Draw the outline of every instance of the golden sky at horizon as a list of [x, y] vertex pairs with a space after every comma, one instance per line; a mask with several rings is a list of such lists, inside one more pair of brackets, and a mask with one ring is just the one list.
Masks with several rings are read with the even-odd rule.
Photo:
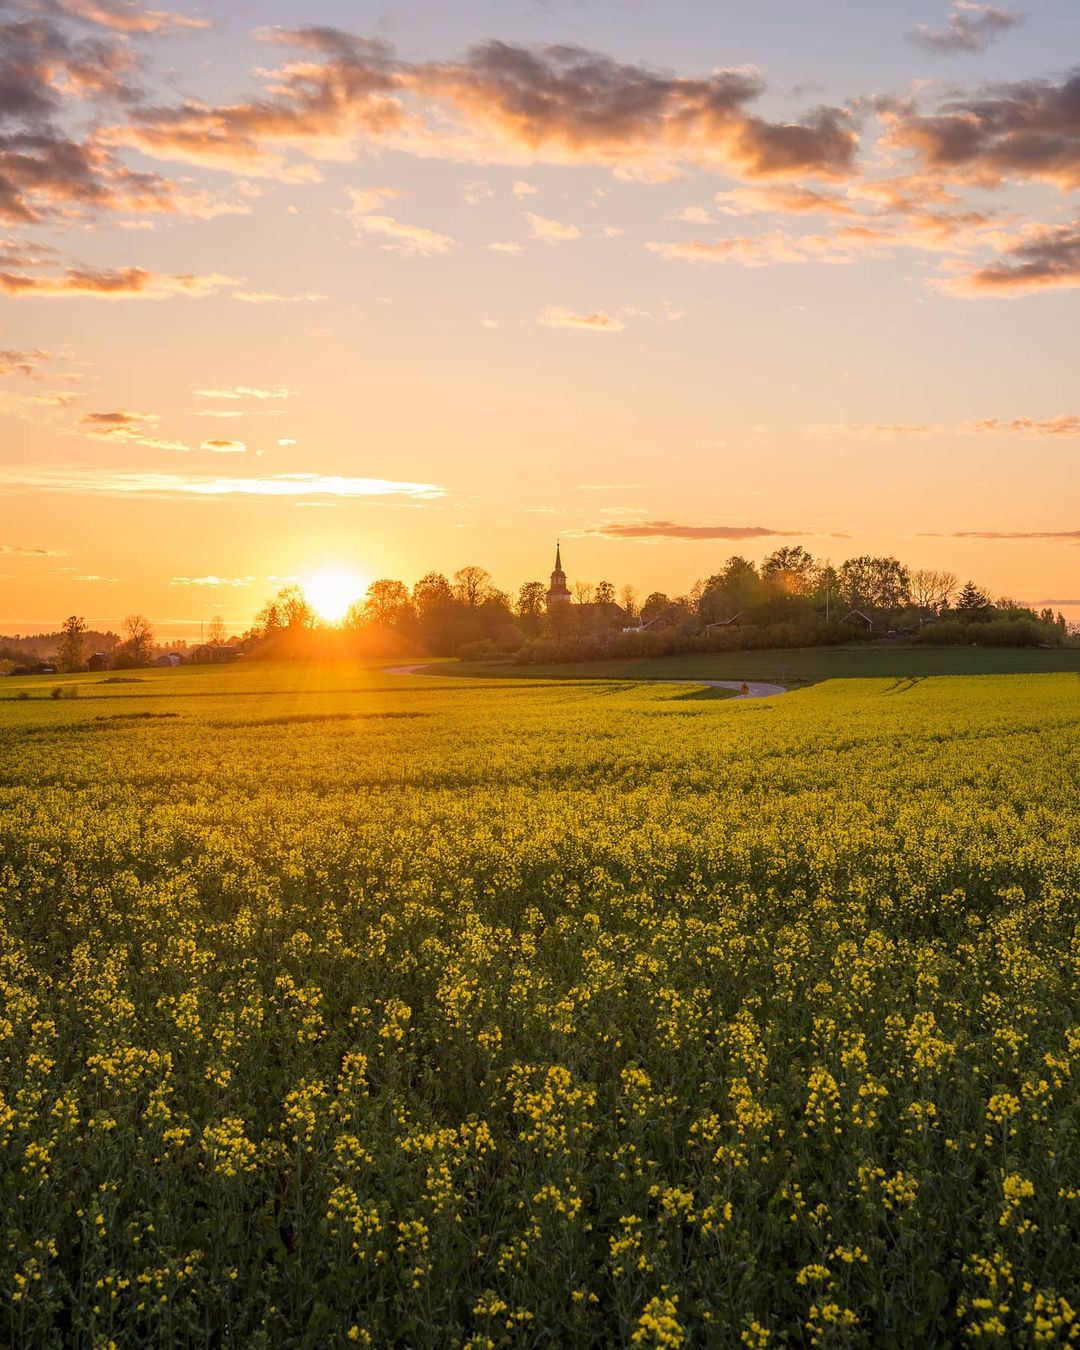
[[870, 551], [972, 577], [992, 591], [1080, 616], [1076, 289], [1080, 282], [1080, 75], [1070, 69], [1080, 17], [1070, 0], [1012, 8], [963, 0], [720, 6], [701, 0], [526, 0], [193, 4], [166, 11], [123, 0], [0, 0], [0, 633], [55, 628], [72, 611], [101, 627], [143, 610], [166, 637], [191, 637], [213, 613], [242, 630], [277, 584], [335, 566], [368, 580], [483, 564], [505, 590], [547, 575], [558, 536], [570, 577], [682, 593], [736, 552], [758, 559], [788, 541], [835, 561]]

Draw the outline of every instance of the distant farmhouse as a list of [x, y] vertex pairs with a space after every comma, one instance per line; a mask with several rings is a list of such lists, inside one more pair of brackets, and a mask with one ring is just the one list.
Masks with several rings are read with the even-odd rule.
[[556, 624], [567, 621], [580, 631], [591, 631], [619, 626], [627, 616], [621, 606], [612, 602], [574, 602], [561, 561], [561, 542], [557, 542], [555, 563], [546, 597], [548, 617]]

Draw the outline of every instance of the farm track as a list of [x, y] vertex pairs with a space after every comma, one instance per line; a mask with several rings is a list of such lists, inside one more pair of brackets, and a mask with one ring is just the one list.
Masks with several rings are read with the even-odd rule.
[[[761, 682], [745, 682], [747, 692], [743, 693], [744, 682], [730, 680], [713, 680], [698, 678], [664, 677], [657, 678], [609, 677], [614, 682], [620, 681], [630, 684], [648, 683], [653, 684], [683, 684], [691, 686], [729, 689], [738, 691], [735, 701], [776, 696], [789, 691], [783, 686]], [[417, 676], [426, 674], [432, 667], [423, 664], [384, 668], [384, 674]]]

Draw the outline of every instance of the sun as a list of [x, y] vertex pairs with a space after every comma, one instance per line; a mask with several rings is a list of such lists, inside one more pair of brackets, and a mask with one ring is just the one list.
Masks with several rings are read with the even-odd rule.
[[356, 574], [340, 567], [329, 567], [310, 574], [303, 579], [302, 586], [305, 597], [320, 619], [335, 624], [345, 617], [351, 605], [362, 596], [366, 587], [364, 581]]

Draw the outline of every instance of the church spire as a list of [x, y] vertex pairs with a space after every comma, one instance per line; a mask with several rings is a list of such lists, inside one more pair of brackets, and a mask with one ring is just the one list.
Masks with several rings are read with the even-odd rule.
[[564, 603], [569, 603], [572, 597], [566, 582], [566, 576], [561, 564], [561, 542], [557, 540], [555, 566], [551, 576], [551, 583], [547, 595], [548, 607]]

